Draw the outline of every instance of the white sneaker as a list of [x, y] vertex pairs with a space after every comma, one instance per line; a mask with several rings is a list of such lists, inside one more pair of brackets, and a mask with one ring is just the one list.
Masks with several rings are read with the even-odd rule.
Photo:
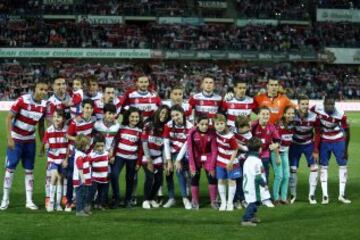
[[325, 205], [329, 204], [329, 200], [328, 196], [324, 196], [323, 195], [321, 204]]
[[165, 208], [169, 208], [175, 205], [176, 202], [175, 199], [172, 198], [168, 200], [163, 206]]
[[65, 208], [65, 212], [71, 212], [72, 210], [71, 205], [69, 205], [67, 204]]
[[296, 196], [295, 195], [291, 195], [290, 198], [290, 204], [294, 204], [296, 200]]
[[33, 210], [38, 210], [39, 208], [32, 202], [27, 202], [25, 207], [28, 209]]
[[242, 201], [236, 201], [234, 205], [235, 208], [239, 210], [241, 210], [243, 208], [241, 202]]
[[232, 203], [228, 203], [226, 207], [226, 211], [233, 211], [234, 209], [234, 204]]
[[310, 204], [313, 205], [317, 204], [317, 202], [314, 195], [309, 195], [308, 199]]
[[338, 198], [338, 202], [339, 201], [345, 204], [350, 204], [351, 202], [352, 201], [348, 199], [344, 196], [339, 196]]
[[63, 211], [63, 207], [62, 209], [61, 205], [59, 205], [56, 207], [56, 211], [60, 211], [59, 212]]
[[219, 208], [219, 211], [225, 211], [227, 207], [227, 206], [226, 202], [221, 202], [221, 204]]
[[2, 200], [0, 207], [0, 211], [1, 209], [2, 211], [7, 209], [9, 205], [9, 200]]
[[269, 199], [265, 200], [263, 200], [262, 203], [263, 205], [269, 208], [274, 208], [275, 207], [271, 200]]
[[142, 208], [147, 209], [151, 209], [151, 206], [149, 201], [144, 201], [142, 204]]
[[54, 210], [54, 204], [49, 203], [47, 207], [46, 206], [46, 211], [49, 212], [53, 212]]
[[248, 204], [244, 199], [241, 203], [241, 204], [243, 208], [247, 208]]
[[192, 208], [191, 202], [190, 202], [188, 198], [183, 198], [183, 203], [186, 210], [191, 210]]
[[150, 203], [151, 207], [155, 208], [159, 208], [161, 206], [154, 200], [150, 201]]

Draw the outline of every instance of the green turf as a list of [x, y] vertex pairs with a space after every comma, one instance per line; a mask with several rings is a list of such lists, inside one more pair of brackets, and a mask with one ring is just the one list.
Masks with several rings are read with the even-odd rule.
[[[35, 193], [34, 200], [42, 209], [35, 212], [24, 209], [25, 200], [23, 170], [20, 165], [16, 173], [11, 198], [10, 208], [4, 212], [0, 212], [0, 239], [8, 240], [13, 239], [149, 239], [288, 239], [359, 239], [360, 201], [359, 185], [360, 176], [359, 172], [360, 165], [357, 158], [360, 157], [360, 113], [348, 113], [352, 122], [351, 129], [352, 138], [350, 147], [349, 176], [347, 195], [354, 202], [350, 205], [342, 205], [337, 202], [338, 187], [337, 166], [333, 158], [330, 163], [330, 175], [329, 182], [330, 204], [326, 206], [317, 205], [311, 207], [306, 201], [308, 186], [307, 182], [308, 170], [304, 167], [306, 161], [302, 161], [299, 177], [299, 201], [290, 206], [283, 206], [272, 209], [261, 207], [259, 211], [259, 216], [263, 222], [257, 228], [245, 228], [240, 226], [240, 219], [244, 210], [239, 210], [229, 213], [216, 212], [208, 207], [207, 189], [204, 180], [201, 186], [203, 207], [198, 211], [188, 211], [184, 210], [179, 198], [177, 208], [167, 209], [144, 210], [138, 207], [132, 210], [119, 209], [102, 212], [95, 212], [93, 216], [85, 219], [75, 217], [75, 213], [47, 213], [44, 209], [43, 201], [44, 193], [45, 159], [37, 157], [35, 171]], [[6, 136], [4, 126], [0, 132], [0, 155], [4, 162], [6, 145]], [[0, 166], [0, 184], [2, 190], [4, 164]], [[142, 196], [142, 169], [139, 184], [139, 196]], [[0, 113], [0, 123], [4, 124], [6, 113]], [[124, 193], [124, 177], [122, 173], [121, 180], [121, 192]], [[320, 202], [321, 193], [320, 186], [317, 187], [317, 198]]]

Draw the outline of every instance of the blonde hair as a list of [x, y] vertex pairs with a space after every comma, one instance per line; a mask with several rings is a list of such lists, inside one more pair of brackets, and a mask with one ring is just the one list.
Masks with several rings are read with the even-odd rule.
[[225, 124], [227, 120], [226, 117], [222, 114], [216, 114], [215, 119], [214, 117], [214, 122], [225, 122]]
[[75, 139], [75, 148], [79, 150], [83, 150], [82, 151], [86, 150], [87, 147], [90, 141], [90, 139], [86, 136], [82, 134], [78, 135], [77, 135]]

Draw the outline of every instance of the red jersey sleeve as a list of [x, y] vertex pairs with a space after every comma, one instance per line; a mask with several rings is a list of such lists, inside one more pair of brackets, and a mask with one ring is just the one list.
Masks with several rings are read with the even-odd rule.
[[234, 135], [230, 140], [229, 144], [230, 144], [231, 149], [235, 150], [238, 149], [238, 144], [236, 139]]
[[79, 94], [73, 94], [72, 99], [73, 104], [76, 105], [81, 104], [82, 100], [82, 96]]
[[79, 156], [75, 161], [75, 163], [77, 167], [79, 170], [82, 169], [83, 169], [84, 160], [83, 157]]
[[341, 127], [344, 129], [348, 129], [349, 127], [349, 125], [348, 120], [346, 115], [344, 114], [341, 120]]
[[195, 100], [193, 97], [194, 96], [191, 96], [188, 101], [188, 102], [190, 106], [190, 107], [195, 108], [196, 101]]
[[44, 143], [42, 144], [47, 144], [49, 140], [49, 135], [48, 131], [45, 131], [45, 132], [42, 142]]
[[70, 121], [68, 129], [67, 134], [71, 136], [76, 136], [76, 125], [75, 121], [71, 120], [71, 123]]
[[23, 98], [21, 97], [20, 96], [12, 106], [10, 110], [15, 114], [17, 114], [21, 109], [23, 105]]
[[170, 128], [166, 123], [164, 126], [163, 136], [164, 138], [168, 138], [169, 140], [170, 136]]

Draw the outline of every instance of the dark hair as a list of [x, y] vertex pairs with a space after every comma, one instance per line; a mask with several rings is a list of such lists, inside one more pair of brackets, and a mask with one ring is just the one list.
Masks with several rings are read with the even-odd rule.
[[331, 93], [327, 93], [324, 99], [324, 102], [328, 100], [332, 100], [336, 101], [337, 97], [337, 94], [333, 92], [329, 92]]
[[209, 118], [207, 114], [201, 113], [195, 116], [195, 122], [198, 123], [203, 120], [209, 120]]
[[86, 78], [85, 84], [88, 85], [91, 83], [89, 82], [94, 82], [98, 84], [98, 81], [96, 77], [94, 76], [88, 76], [90, 77]]
[[86, 100], [85, 98], [82, 102], [82, 107], [85, 107], [86, 104], [90, 104], [92, 107], [93, 109], [94, 107], [94, 101], [92, 99], [88, 98]]
[[180, 90], [184, 91], [184, 88], [179, 84], [176, 85], [171, 88], [171, 92], [175, 90]]
[[115, 90], [115, 87], [114, 86], [110, 84], [105, 84], [107, 85], [103, 85], [103, 90], [104, 92], [106, 88], [114, 88]]
[[149, 80], [150, 83], [150, 77], [147, 75], [145, 74], [141, 74], [137, 76], [136, 80], [137, 82], [140, 78], [145, 77]]
[[54, 78], [53, 82], [54, 84], [56, 80], [60, 79], [64, 79], [66, 83], [66, 78], [62, 76], [56, 76], [58, 77]]
[[236, 117], [235, 122], [235, 126], [237, 129], [247, 126], [249, 126], [250, 120], [250, 118], [248, 116], [240, 115]]
[[55, 113], [63, 118], [64, 118], [65, 121], [66, 119], [66, 114], [64, 110], [65, 109], [55, 109], [54, 113]]
[[249, 151], [252, 152], [258, 152], [262, 145], [262, 142], [260, 138], [256, 137], [252, 137], [248, 142], [247, 144], [248, 148]]
[[72, 82], [76, 81], [80, 81], [81, 85], [82, 84], [84, 83], [82, 78], [78, 76], [72, 80], [74, 81]]
[[298, 98], [298, 103], [303, 100], [309, 100], [309, 97], [308, 96], [304, 94], [300, 94]]
[[283, 124], [285, 128], [288, 128], [288, 124], [289, 125], [285, 120], [285, 113], [290, 109], [294, 109], [295, 111], [295, 107], [291, 105], [287, 105], [284, 109], [284, 112], [280, 120], [282, 124]]
[[99, 132], [95, 134], [93, 138], [93, 143], [94, 145], [99, 142], [103, 142], [104, 143], [106, 142], [106, 138], [105, 137], [102, 133]]
[[[170, 108], [170, 115], [172, 111], [176, 111], [181, 112], [181, 113], [183, 116], [183, 126], [186, 126], [186, 117], [185, 112], [182, 106], [178, 104], [174, 105]], [[175, 128], [175, 122], [173, 122], [173, 126], [171, 127]]]
[[37, 80], [35, 84], [35, 88], [38, 84], [43, 84], [48, 85], [48, 81], [45, 79], [40, 78], [40, 79]]
[[[151, 131], [156, 132], [154, 133], [158, 132], [162, 133], [164, 125], [169, 121], [170, 117], [170, 108], [166, 105], [161, 105], [152, 115], [150, 118], [146, 120], [147, 121], [145, 122], [150, 124], [148, 125]], [[160, 114], [162, 110], [163, 110], [166, 109], [168, 113], [167, 115], [167, 119], [163, 122], [160, 121]]]
[[202, 78], [201, 83], [203, 83], [203, 81], [207, 78], [213, 79], [214, 83], [215, 81], [215, 77], [213, 75], [207, 74], [208, 75], [204, 75]]
[[104, 113], [108, 112], [116, 114], [117, 113], [116, 108], [116, 106], [114, 104], [108, 103], [104, 105], [103, 110]]
[[269, 107], [265, 106], [262, 106], [258, 108], [258, 112], [259, 114], [262, 110], [266, 110], [270, 112], [271, 114], [271, 111]]
[[137, 109], [139, 108], [133, 107], [129, 107], [129, 109], [124, 112], [123, 116], [122, 125], [125, 126], [129, 126], [129, 118], [131, 114], [135, 112], [138, 113], [140, 118], [139, 117], [139, 122], [136, 127], [141, 128], [142, 128], [143, 118], [142, 119], [142, 114], [141, 110]]
[[242, 83], [247, 84], [247, 81], [243, 78], [238, 77], [236, 78], [235, 78], [233, 82], [233, 86], [235, 87], [238, 85], [236, 84], [241, 84]]

